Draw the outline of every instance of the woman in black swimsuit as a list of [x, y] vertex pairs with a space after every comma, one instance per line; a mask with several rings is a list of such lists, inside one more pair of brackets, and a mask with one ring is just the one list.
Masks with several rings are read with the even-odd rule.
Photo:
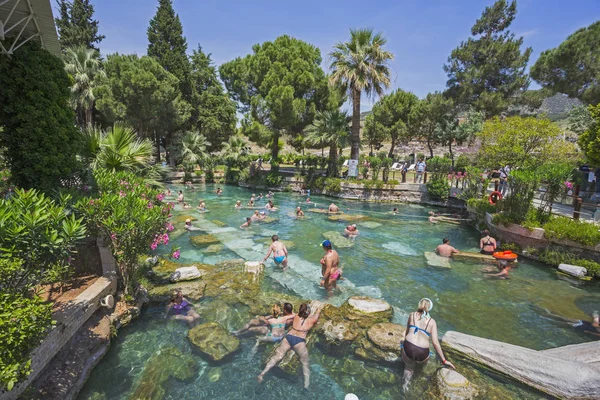
[[430, 351], [429, 353], [430, 339], [443, 365], [448, 366], [455, 370], [454, 365], [445, 358], [437, 336], [437, 326], [436, 322], [429, 314], [433, 307], [433, 303], [429, 298], [424, 298], [419, 301], [417, 312], [411, 313], [408, 319], [407, 328], [405, 334], [405, 339], [401, 345], [402, 349], [402, 358], [405, 364], [403, 390], [407, 391], [415, 369], [419, 365], [425, 364], [429, 359]]
[[258, 377], [258, 382], [262, 382], [265, 374], [282, 360], [288, 351], [291, 349], [297, 354], [302, 364], [304, 379], [304, 388], [307, 389], [309, 385], [310, 376], [309, 357], [306, 342], [307, 332], [317, 323], [322, 309], [318, 309], [311, 317], [311, 309], [306, 303], [300, 305], [298, 314], [294, 318], [292, 326], [288, 333], [282, 341], [275, 353], [268, 361], [264, 369]]
[[490, 237], [490, 234], [488, 230], [484, 230], [481, 234], [482, 234], [482, 238], [480, 240], [480, 244], [481, 254], [492, 255], [496, 249], [496, 241], [494, 238]]

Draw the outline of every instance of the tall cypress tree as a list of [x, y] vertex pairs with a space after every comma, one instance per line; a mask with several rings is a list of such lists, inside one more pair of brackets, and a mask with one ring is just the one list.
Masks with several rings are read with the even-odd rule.
[[98, 34], [98, 21], [93, 18], [94, 8], [89, 0], [74, 0], [70, 2], [67, 0], [57, 0], [60, 17], [55, 19], [60, 39], [60, 41], [63, 52], [66, 48], [82, 46], [100, 51], [97, 46], [106, 36]]
[[444, 69], [448, 76], [448, 94], [460, 104], [465, 106], [472, 105], [478, 110], [486, 112], [487, 116], [497, 115], [507, 109], [515, 95], [529, 86], [529, 78], [526, 72], [526, 68], [532, 49], [527, 47], [522, 53], [523, 38], [517, 38], [508, 29], [516, 14], [516, 1], [514, 0], [508, 4], [506, 0], [498, 0], [491, 6], [486, 8], [471, 30], [473, 36], [453, 50]]
[[177, 77], [180, 81], [180, 88], [184, 98], [189, 101], [191, 95], [190, 72], [191, 68], [189, 60], [186, 54], [187, 48], [187, 43], [183, 33], [182, 25], [179, 17], [173, 9], [172, 0], [159, 0], [159, 4], [155, 16], [151, 19], [147, 32], [149, 43], [147, 51], [148, 55], [156, 58], [161, 65], [169, 72]]

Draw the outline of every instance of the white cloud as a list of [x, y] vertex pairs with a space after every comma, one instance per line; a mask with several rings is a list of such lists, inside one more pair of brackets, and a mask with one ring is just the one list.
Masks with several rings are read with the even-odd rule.
[[538, 34], [538, 30], [537, 29], [533, 29], [524, 32], [516, 33], [516, 36], [519, 37], [527, 38], [535, 35]]

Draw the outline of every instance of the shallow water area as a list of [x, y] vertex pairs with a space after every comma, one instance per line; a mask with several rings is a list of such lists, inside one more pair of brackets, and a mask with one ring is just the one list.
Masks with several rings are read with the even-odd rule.
[[[442, 332], [452, 330], [536, 349], [543, 349], [593, 340], [558, 318], [583, 319], [600, 307], [600, 286], [595, 282], [578, 284], [560, 279], [555, 269], [521, 259], [509, 280], [486, 279], [481, 271], [485, 263], [449, 260], [447, 269], [444, 263], [429, 262], [424, 253], [433, 251], [443, 237], [449, 237], [453, 246], [461, 250], [477, 251], [479, 235], [475, 230], [465, 225], [429, 224], [426, 213], [433, 208], [405, 204], [365, 203], [311, 196], [313, 204], [307, 205], [303, 196], [291, 193], [276, 193], [273, 200], [279, 211], [266, 212], [272, 221], [255, 223], [243, 230], [238, 228], [255, 209], [235, 210], [236, 199], [246, 205], [253, 191], [223, 185], [224, 196], [215, 195], [216, 185], [201, 185], [194, 191], [184, 190], [186, 200], [195, 208], [201, 199], [205, 200], [209, 213], [175, 207], [174, 216], [179, 219], [169, 245], [181, 246], [180, 264], [211, 264], [240, 257], [250, 261], [261, 261], [268, 248], [268, 238], [276, 232], [282, 240], [290, 241], [289, 270], [283, 271], [269, 259], [259, 289], [265, 293], [281, 293], [301, 299], [315, 299], [341, 305], [351, 294], [383, 298], [394, 307], [394, 322], [405, 324], [408, 313], [414, 311], [420, 298], [427, 297], [435, 301], [432, 313]], [[428, 380], [439, 364], [434, 356], [407, 396], [400, 392], [402, 365], [383, 365], [361, 361], [351, 354], [318, 344], [311, 348], [311, 390], [303, 392], [300, 373], [295, 376], [273, 370], [260, 386], [256, 381], [271, 345], [262, 345], [255, 351], [253, 338], [242, 339], [240, 349], [220, 363], [208, 362], [189, 346], [186, 324], [163, 319], [164, 305], [154, 304], [129, 326], [120, 332], [109, 352], [94, 370], [79, 399], [132, 399], [144, 376], [163, 376], [164, 382], [147, 398], [182, 399], [342, 399], [348, 390], [355, 390], [361, 399], [426, 398]], [[356, 223], [361, 234], [350, 245], [338, 249], [345, 280], [339, 282], [339, 291], [330, 299], [319, 285], [323, 232], [343, 232], [353, 215], [366, 216]], [[216, 296], [199, 301], [200, 322], [217, 321], [229, 330], [238, 329], [254, 315], [246, 305], [225, 304]], [[515, 383], [457, 360], [459, 371], [477, 384], [492, 388], [488, 393], [500, 398], [544, 398], [538, 393], [524, 389]], [[144, 370], [160, 352], [170, 352], [173, 347], [193, 364], [189, 374], [182, 372], [183, 381], [161, 370], [155, 375], [145, 375]], [[310, 208], [326, 208], [333, 200], [340, 208], [349, 221], [331, 221], [326, 214], [306, 212]], [[224, 247], [213, 252], [191, 242], [190, 236], [213, 234]], [[197, 218], [193, 223], [200, 231], [184, 232], [182, 228], [185, 215]], [[296, 219], [293, 212], [299, 204], [305, 211], [308, 218]], [[393, 207], [399, 207], [399, 216], [389, 213]], [[257, 201], [257, 207], [266, 205], [267, 198]], [[377, 382], [373, 387], [365, 387], [365, 381]], [[157, 254], [168, 252], [164, 247], [157, 250]], [[172, 185], [172, 192], [184, 188]]]

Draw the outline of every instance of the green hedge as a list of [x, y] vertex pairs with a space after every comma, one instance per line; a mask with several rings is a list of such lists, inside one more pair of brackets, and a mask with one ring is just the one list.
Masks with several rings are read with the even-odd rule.
[[547, 249], [539, 254], [539, 260], [545, 263], [557, 267], [561, 264], [568, 264], [580, 266], [586, 268], [588, 276], [600, 278], [600, 264], [594, 261], [586, 259], [580, 259], [574, 254], [566, 251], [552, 250]]
[[595, 224], [573, 220], [567, 217], [555, 217], [543, 226], [547, 238], [552, 239], [567, 239], [588, 246], [594, 246], [600, 243], [600, 234], [599, 227]]

